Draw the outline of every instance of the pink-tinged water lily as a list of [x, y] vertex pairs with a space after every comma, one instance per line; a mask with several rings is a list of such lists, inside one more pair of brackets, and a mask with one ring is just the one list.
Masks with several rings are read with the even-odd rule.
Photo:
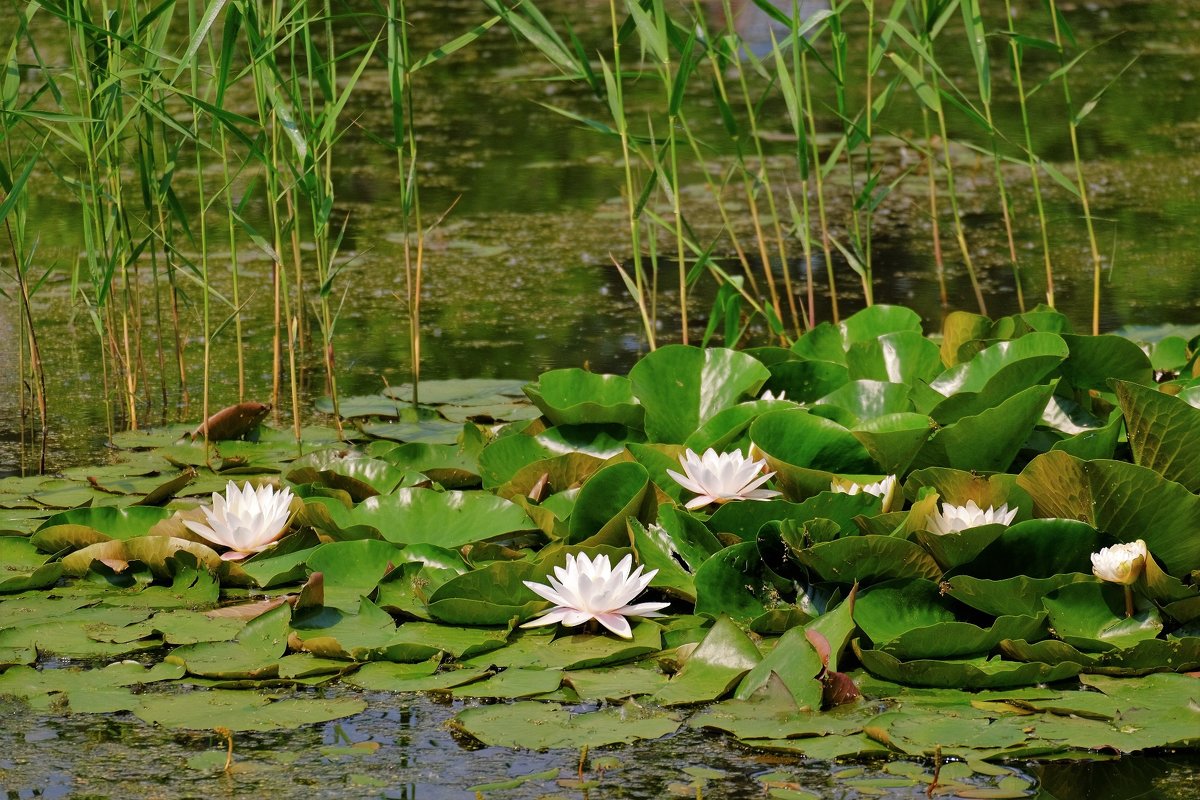
[[1142, 573], [1149, 555], [1145, 542], [1140, 539], [1133, 542], [1113, 545], [1090, 555], [1093, 573], [1102, 580], [1119, 584], [1124, 588], [1126, 604], [1126, 617], [1132, 617], [1134, 612], [1132, 586], [1138, 579]]
[[679, 459], [685, 474], [680, 474], [672, 470], [667, 470], [667, 474], [686, 489], [698, 495], [685, 504], [687, 509], [696, 509], [715, 503], [719, 504], [741, 500], [767, 500], [780, 495], [778, 491], [758, 488], [773, 476], [774, 472], [760, 473], [766, 468], [766, 461], [744, 457], [740, 449], [730, 453], [719, 454], [710, 447], [701, 457], [689, 449]]
[[1018, 508], [1008, 509], [1006, 503], [997, 508], [990, 506], [984, 511], [972, 500], [968, 500], [964, 506], [957, 506], [945, 503], [926, 519], [926, 530], [941, 535], [957, 532], [984, 525], [995, 524], [1009, 525], [1018, 513]]
[[627, 554], [613, 570], [607, 555], [599, 555], [590, 560], [586, 554], [567, 554], [565, 567], [554, 567], [554, 576], [546, 576], [548, 586], [530, 581], [523, 581], [528, 588], [555, 605], [538, 618], [521, 626], [530, 627], [562, 622], [568, 628], [594, 619], [614, 634], [626, 639], [633, 638], [627, 616], [661, 617], [659, 610], [668, 606], [667, 602], [648, 602], [630, 605], [631, 601], [647, 587], [658, 571], [654, 569], [642, 575], [643, 566], [639, 565], [631, 574], [632, 556]]
[[831, 483], [831, 491], [838, 493], [856, 494], [863, 493], [874, 495], [882, 499], [882, 511], [886, 513], [892, 510], [892, 506], [895, 501], [898, 483], [896, 475], [889, 475], [880, 481], [868, 484], [860, 484], [844, 479], [834, 479]]
[[184, 525], [194, 533], [213, 543], [229, 548], [221, 557], [226, 560], [239, 560], [261, 551], [279, 538], [286, 530], [293, 494], [287, 487], [277, 492], [272, 486], [264, 485], [256, 488], [247, 482], [240, 490], [234, 481], [228, 481], [225, 496], [216, 493], [212, 494], [212, 507], [202, 507], [208, 524], [184, 519]]

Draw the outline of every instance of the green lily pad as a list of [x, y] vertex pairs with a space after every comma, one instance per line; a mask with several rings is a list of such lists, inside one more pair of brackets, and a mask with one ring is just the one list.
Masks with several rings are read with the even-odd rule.
[[646, 527], [633, 518], [628, 523], [638, 561], [645, 566], [647, 571], [657, 571], [650, 585], [693, 603], [697, 600], [694, 577], [697, 570], [708, 558], [722, 549], [720, 543], [699, 520], [674, 506], [665, 504], [659, 508], [659, 523]]
[[52, 556], [42, 553], [28, 540], [22, 537], [0, 537], [0, 593], [11, 593], [47, 587], [57, 582], [62, 573], [62, 565], [58, 563], [47, 563]]
[[366, 665], [354, 673], [343, 678], [344, 682], [371, 691], [408, 692], [429, 691], [443, 691], [481, 679], [492, 673], [482, 668], [467, 668], [436, 672], [438, 664], [436, 660], [410, 664], [375, 662]]
[[286, 653], [291, 611], [290, 605], [283, 604], [250, 621], [231, 642], [208, 642], [181, 646], [172, 651], [165, 659], [169, 663], [184, 665], [189, 674], [205, 677], [232, 679], [260, 679], [274, 677], [278, 674], [278, 660]]
[[1035, 685], [1069, 679], [1078, 674], [1081, 668], [1079, 664], [1064, 662], [1055, 665], [1009, 661], [998, 657], [986, 658], [902, 661], [891, 655], [877, 650], [863, 650], [856, 639], [853, 644], [856, 655], [867, 670], [876, 676], [907, 685], [967, 689], [993, 689]]
[[647, 501], [653, 501], [648, 473], [644, 467], [636, 462], [619, 462], [600, 469], [585, 482], [579, 494], [569, 521], [568, 543], [574, 544], [626, 546], [629, 542], [625, 519], [632, 517], [647, 519], [652, 515], [655, 505]]
[[919, 382], [929, 383], [943, 371], [941, 359], [938, 346], [922, 335], [919, 330], [905, 330], [885, 334], [853, 343], [845, 353], [850, 379], [884, 381], [912, 386]]
[[471, 450], [466, 444], [460, 445], [434, 444], [416, 442], [390, 446], [377, 457], [405, 471], [421, 473], [444, 488], [455, 489], [478, 485], [480, 481], [478, 459], [478, 453]]
[[642, 427], [645, 411], [634, 396], [632, 382], [623, 376], [597, 374], [574, 368], [549, 371], [541, 374], [536, 383], [527, 385], [523, 390], [553, 425], [578, 424], [615, 423], [638, 429]]
[[45, 552], [57, 553], [65, 549], [75, 550], [100, 542], [145, 536], [155, 524], [171, 516], [172, 512], [155, 507], [137, 506], [122, 508], [104, 506], [76, 509], [56, 514], [45, 521], [31, 538], [32, 543]]
[[[1200, 409], [1181, 400], [1149, 387], [1123, 381], [1115, 381], [1114, 386], [1126, 420], [1129, 442], [1136, 463], [1154, 470], [1169, 480], [1177, 481], [1194, 493], [1200, 491]], [[1141, 350], [1131, 343], [1127, 343], [1140, 354]]]
[[158, 579], [169, 579], [172, 574], [171, 562], [184, 552], [214, 574], [220, 569], [222, 561], [219, 555], [209, 547], [191, 541], [165, 536], [151, 535], [97, 542], [67, 555], [61, 562], [63, 573], [69, 576], [83, 576], [98, 561], [110, 563], [119, 562], [144, 564]]
[[105, 642], [93, 638], [90, 633], [101, 625], [123, 627], [141, 622], [151, 615], [149, 610], [108, 608], [94, 608], [75, 611], [66, 618], [0, 629], [0, 654], [33, 649], [38, 655], [80, 659], [103, 658], [113, 659], [159, 648], [162, 643], [160, 638], [149, 634], [129, 641]]
[[253, 692], [215, 689], [204, 691], [199, 690], [173, 695], [143, 695], [135, 697], [130, 710], [143, 721], [169, 728], [209, 730], [217, 724], [232, 731], [266, 731], [297, 728], [357, 714], [366, 709], [366, 701], [352, 698], [296, 698], [276, 700]]
[[552, 692], [558, 689], [564, 676], [561, 670], [513, 667], [504, 670], [498, 674], [485, 680], [471, 683], [453, 690], [455, 697], [467, 697], [497, 699], [514, 699], [531, 697]]
[[[1141, 641], [1157, 638], [1163, 627], [1162, 621], [1155, 607], [1144, 608], [1130, 617], [1125, 617], [1125, 597], [1122, 587], [1097, 581], [1072, 583], [1057, 590], [1042, 601], [1050, 616], [1050, 622], [1059, 638], [1080, 650], [1100, 651], [1130, 647]], [[1028, 638], [1020, 635], [1009, 638]]]
[[564, 675], [564, 681], [573, 688], [582, 700], [601, 700], [611, 702], [639, 695], [653, 694], [667, 684], [668, 677], [659, 671], [640, 666], [617, 666], [587, 669], [571, 670]]
[[1167, 572], [1178, 577], [1200, 567], [1200, 538], [1194, 534], [1200, 527], [1200, 498], [1181, 484], [1166, 480], [1152, 469], [1117, 461], [1083, 461], [1058, 450], [1034, 458], [1018, 478], [1018, 483], [1034, 498], [1036, 516], [1082, 520], [1124, 542], [1143, 539], [1151, 552]]
[[355, 502], [380, 494], [386, 494], [399, 487], [407, 475], [404, 471], [383, 460], [365, 457], [360, 454], [347, 455], [338, 450], [322, 450], [295, 461], [287, 475], [289, 481], [297, 484], [316, 483], [347, 492]]
[[[420, 403], [428, 405], [457, 404], [461, 405], [476, 404], [478, 400], [499, 395], [505, 397], [522, 397], [525, 382], [520, 380], [478, 378], [480, 379], [452, 379], [421, 381], [418, 386], [417, 394]], [[387, 387], [383, 393], [402, 402], [411, 403], [413, 396], [412, 384], [406, 383], [400, 385]]]
[[632, 639], [624, 639], [605, 633], [579, 633], [556, 636], [545, 628], [515, 631], [506, 647], [473, 657], [465, 663], [476, 666], [524, 667], [530, 666], [567, 670], [590, 669], [615, 665], [627, 662], [662, 649], [662, 627], [650, 620], [631, 621]]
[[884, 335], [899, 332], [910, 332], [918, 334], [922, 333], [920, 316], [908, 307], [882, 304], [875, 304], [862, 309], [841, 322], [838, 327], [847, 349], [857, 343], [875, 340]]
[[496, 562], [448, 580], [434, 591], [428, 602], [429, 613], [439, 621], [456, 625], [505, 625], [516, 617], [526, 619], [545, 606], [545, 602], [523, 584], [525, 580], [538, 581], [546, 574], [540, 566], [527, 562]]
[[746, 634], [739, 629], [729, 617], [723, 615], [717, 621], [670, 682], [653, 696], [654, 701], [663, 706], [679, 705], [717, 700], [732, 690], [741, 679], [762, 660], [760, 653]]
[[772, 675], [777, 676], [792, 697], [799, 710], [820, 711], [822, 696], [822, 686], [817, 677], [824, 667], [820, 656], [806, 636], [805, 630], [797, 627], [786, 631], [767, 655], [747, 672], [738, 685], [734, 695], [735, 699], [746, 700], [766, 685]]
[[843, 385], [833, 392], [817, 400], [811, 407], [832, 406], [848, 413], [852, 419], [852, 425], [886, 415], [912, 412], [913, 407], [909, 397], [909, 387], [903, 384], [871, 380], [853, 380]]
[[849, 373], [845, 364], [824, 360], [784, 361], [771, 366], [771, 377], [766, 386], [778, 396], [781, 392], [785, 393], [787, 398], [800, 403], [812, 402], [833, 392], [849, 380]]
[[859, 474], [877, 472], [877, 467], [861, 442], [843, 426], [800, 409], [766, 412], [751, 425], [750, 437], [766, 457], [769, 467], [776, 472], [775, 481], [788, 499], [799, 500], [827, 490], [835, 473]]
[[764, 684], [746, 699], [728, 699], [709, 705], [689, 718], [688, 725], [697, 728], [709, 728], [727, 732], [757, 747], [763, 739], [778, 740], [828, 736], [838, 738], [861, 731], [865, 719], [861, 716], [853, 716], [842, 713], [822, 713], [801, 711], [791, 693], [777, 674], [770, 674]]
[[832, 520], [839, 529], [855, 530], [854, 521], [856, 517], [879, 514], [880, 500], [873, 495], [862, 493], [854, 495], [824, 491], [799, 503], [776, 499], [757, 502], [730, 503], [720, 506], [707, 521], [708, 528], [715, 533], [734, 536], [744, 541], [754, 541], [765, 524], [774, 521], [789, 521], [799, 523], [817, 519]]
[[1050, 578], [1064, 573], [1091, 573], [1091, 554], [1099, 550], [1106, 541], [1092, 525], [1072, 519], [1030, 519], [1008, 527], [976, 558], [956, 571], [981, 578], [1000, 579], [1019, 574], [1031, 578]]
[[1065, 334], [1062, 337], [1069, 347], [1070, 355], [1061, 367], [1064, 378], [1078, 389], [1107, 391], [1111, 379], [1141, 384], [1152, 384], [1154, 379], [1151, 361], [1138, 345], [1123, 337], [1111, 334], [1085, 336]]
[[913, 465], [918, 468], [940, 466], [973, 471], [1004, 471], [1011, 465], [1020, 449], [1041, 418], [1043, 410], [1054, 391], [1054, 384], [1034, 386], [1016, 393], [998, 405], [991, 406], [974, 415], [963, 417], [935, 432], [914, 458]]
[[820, 543], [791, 553], [792, 558], [807, 568], [822, 580], [845, 584], [875, 582], [895, 578], [924, 578], [936, 581], [943, 572], [931, 555], [915, 543], [895, 537], [877, 535], [845, 536], [833, 541]]
[[394, 544], [406, 545], [422, 543], [452, 548], [535, 528], [534, 524], [521, 508], [506, 500], [486, 494], [455, 491], [437, 492], [429, 489], [410, 488], [397, 490], [394, 494], [372, 497], [348, 509], [340, 502], [326, 498], [312, 498], [306, 502], [305, 519], [311, 524], [341, 538], [382, 538]]
[[914, 537], [934, 558], [943, 569], [948, 570], [974, 560], [990, 545], [1005, 533], [1007, 525], [999, 524], [990, 524], [941, 534], [918, 528], [914, 533]]
[[510, 633], [506, 628], [459, 627], [417, 621], [402, 623], [389, 638], [383, 657], [389, 660], [410, 662], [425, 661], [440, 654], [463, 660], [486, 654], [504, 646], [508, 641]]
[[737, 403], [744, 395], [756, 393], [771, 375], [766, 367], [750, 356], [733, 350], [718, 348], [702, 349], [680, 345], [668, 345], [652, 352], [638, 362], [629, 374], [634, 393], [645, 408], [645, 431], [654, 442], [681, 443], [695, 430], [720, 411]]
[[1094, 577], [1089, 573], [1061, 573], [1043, 578], [1034, 578], [1023, 576], [994, 580], [979, 578], [968, 575], [955, 575], [945, 582], [945, 594], [966, 605], [993, 616], [1028, 616], [1043, 611], [1042, 598], [1067, 584], [1093, 581]]
[[1044, 640], [1032, 643], [1021, 640], [1008, 640], [1001, 642], [1001, 651], [1008, 657], [1024, 661], [1037, 661], [1049, 664], [1071, 662], [1081, 665], [1084, 673], [1120, 676], [1136, 676], [1169, 671], [1194, 671], [1200, 668], [1200, 636], [1178, 639], [1144, 639], [1127, 647], [1099, 652], [1085, 652], [1065, 642], [1056, 640]]
[[454, 727], [486, 744], [533, 749], [598, 747], [619, 743], [628, 743], [670, 735], [678, 729], [680, 720], [673, 714], [627, 706], [613, 707], [586, 713], [575, 713], [554, 704], [527, 701], [508, 704], [490, 705], [467, 709], [459, 713], [452, 723]]
[[110, 664], [100, 669], [74, 669], [64, 668], [39, 670], [23, 666], [12, 667], [0, 675], [0, 694], [24, 699], [35, 708], [47, 710], [57, 695], [69, 695], [75, 692], [81, 693], [114, 687], [140, 685], [177, 679], [183, 676], [184, 670], [180, 666], [163, 663], [147, 668], [136, 662], [126, 661]]
[[361, 599], [372, 594], [382, 577], [397, 564], [409, 560], [403, 556], [403, 549], [385, 541], [362, 539], [364, 540], [328, 542], [314, 549], [306, 560], [308, 568], [313, 572], [322, 572], [324, 587], [323, 605], [353, 612], [359, 608]]
[[924, 415], [904, 412], [884, 415], [860, 422], [852, 430], [853, 435], [862, 443], [871, 457], [885, 473], [900, 475], [905, 474], [913, 460], [929, 438], [937, 429], [936, 423]]
[[[340, 659], [358, 661], [368, 661], [385, 657], [384, 652], [392, 643], [397, 629], [390, 615], [363, 596], [356, 605], [356, 613], [350, 613], [331, 607], [314, 607], [296, 612], [291, 623], [295, 649], [302, 649], [323, 659]], [[429, 653], [422, 653], [417, 660], [428, 658]]]
[[694, 573], [694, 583], [696, 594], [696, 613], [717, 616], [727, 614], [745, 624], [780, 604], [780, 592], [788, 588], [787, 583], [774, 576], [761, 559], [757, 542], [744, 542], [723, 549], [708, 558]]
[[1010, 341], [1001, 341], [982, 350], [967, 362], [958, 364], [948, 369], [930, 384], [931, 388], [947, 397], [961, 393], [979, 393], [996, 377], [1002, 377], [1005, 382], [1021, 390], [1038, 383], [1052, 370], [1069, 356], [1070, 351], [1062, 337], [1051, 333], [1033, 333]]

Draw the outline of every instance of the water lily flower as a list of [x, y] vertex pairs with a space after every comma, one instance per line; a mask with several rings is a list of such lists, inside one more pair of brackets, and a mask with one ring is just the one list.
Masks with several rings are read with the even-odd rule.
[[786, 391], [782, 390], [778, 395], [773, 394], [773, 391], [768, 390], [763, 393], [759, 399], [764, 400], [777, 400], [779, 401], [786, 400]]
[[1105, 548], [1096, 553], [1091, 554], [1093, 573], [1102, 580], [1119, 584], [1123, 586], [1125, 593], [1127, 617], [1132, 617], [1134, 610], [1133, 605], [1132, 586], [1138, 579], [1144, 569], [1148, 554], [1147, 545], [1140, 539], [1133, 542], [1120, 544]]
[[1009, 510], [1006, 503], [997, 508], [990, 506], [985, 510], [981, 509], [974, 500], [968, 500], [965, 505], [959, 506], [943, 503], [940, 510], [936, 510], [927, 519], [926, 530], [941, 535], [957, 532], [982, 525], [995, 524], [1009, 525], [1018, 513], [1017, 507]]
[[189, 530], [209, 541], [230, 548], [221, 557], [226, 560], [239, 560], [261, 551], [279, 538], [285, 532], [290, 512], [289, 507], [294, 494], [287, 488], [277, 491], [267, 484], [256, 488], [247, 481], [240, 490], [233, 480], [227, 483], [225, 496], [213, 492], [211, 508], [202, 507], [208, 524], [190, 520], [182, 521]]
[[877, 482], [868, 484], [859, 484], [852, 481], [835, 479], [831, 483], [831, 491], [838, 493], [856, 494], [863, 493], [875, 495], [882, 499], [882, 509], [885, 514], [890, 511], [895, 500], [898, 483], [896, 475], [889, 475]]
[[556, 605], [538, 618], [525, 623], [521, 627], [531, 627], [561, 622], [569, 628], [593, 619], [618, 636], [628, 639], [633, 638], [627, 616], [661, 617], [659, 610], [668, 606], [667, 602], [648, 602], [629, 605], [631, 601], [647, 587], [658, 571], [654, 569], [642, 575], [643, 566], [639, 565], [631, 574], [632, 555], [627, 554], [613, 570], [607, 555], [601, 554], [590, 560], [586, 554], [567, 554], [565, 568], [556, 566], [553, 576], [547, 576], [547, 585], [525, 580], [526, 587]]
[[740, 448], [731, 453], [718, 454], [710, 447], [701, 458], [689, 448], [679, 459], [685, 474], [680, 474], [672, 470], [667, 470], [668, 475], [686, 489], [698, 495], [684, 505], [689, 510], [703, 507], [713, 503], [722, 504], [726, 502], [740, 500], [766, 500], [780, 495], [779, 491], [757, 488], [775, 475], [774, 471], [759, 475], [766, 466], [766, 461], [743, 457]]
[[1134, 542], [1116, 545], [1102, 549], [1098, 552], [1090, 555], [1094, 574], [1103, 580], [1124, 585], [1130, 585], [1135, 583], [1143, 570], [1147, 556], [1147, 548], [1145, 542], [1140, 539]]

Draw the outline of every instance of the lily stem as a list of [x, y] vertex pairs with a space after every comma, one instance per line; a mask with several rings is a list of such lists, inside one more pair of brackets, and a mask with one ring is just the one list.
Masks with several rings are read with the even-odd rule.
[[1125, 592], [1126, 616], [1127, 618], [1131, 618], [1134, 614], [1134, 604], [1132, 587], [1128, 585], [1123, 587]]

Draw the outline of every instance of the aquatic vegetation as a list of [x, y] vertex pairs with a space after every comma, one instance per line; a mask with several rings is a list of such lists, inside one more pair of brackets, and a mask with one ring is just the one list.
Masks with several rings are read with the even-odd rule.
[[889, 475], [878, 481], [869, 483], [859, 483], [844, 479], [835, 479], [831, 482], [830, 490], [836, 493], [855, 495], [860, 493], [873, 495], [880, 498], [885, 512], [892, 510], [896, 497], [898, 483], [896, 475]]
[[565, 567], [554, 567], [554, 577], [546, 576], [548, 586], [530, 581], [523, 581], [528, 588], [555, 605], [536, 619], [526, 623], [521, 627], [531, 627], [559, 623], [570, 628], [594, 620], [621, 638], [632, 639], [628, 616], [661, 617], [659, 611], [670, 604], [665, 602], [631, 603], [649, 584], [658, 571], [653, 569], [643, 574], [642, 564], [631, 572], [632, 554], [625, 554], [614, 570], [606, 553], [591, 559], [584, 553], [576, 555], [568, 553]]
[[965, 505], [959, 507], [945, 502], [927, 518], [926, 529], [937, 534], [946, 534], [984, 525], [995, 524], [1010, 525], [1018, 512], [1017, 508], [1009, 509], [1006, 503], [998, 507], [988, 506], [986, 510], [979, 507], [974, 500], [968, 500]]
[[[483, 741], [530, 747], [575, 747], [658, 737], [686, 727], [724, 731], [750, 746], [816, 758], [897, 753], [993, 760], [1195, 747], [1195, 711], [1179, 703], [1200, 667], [1199, 499], [1190, 486], [1192, 450], [1149, 444], [1191, 442], [1200, 430], [1190, 344], [1169, 358], [1186, 376], [1159, 387], [1149, 353], [1119, 336], [1075, 336], [1063, 316], [1045, 308], [997, 320], [951, 315], [938, 340], [927, 338], [905, 309], [876, 306], [804, 335], [792, 349], [753, 353], [670, 345], [647, 355], [628, 376], [546, 373], [520, 397], [512, 380], [430, 382], [414, 416], [408, 387], [346, 400], [342, 408], [364, 431], [305, 430], [306, 454], [298, 457], [290, 434], [261, 427], [244, 440], [192, 440], [190, 425], [120, 435], [121, 461], [55, 476], [1, 480], [0, 692], [86, 714], [124, 710], [165, 727], [207, 728], [215, 710], [236, 707], [237, 691], [173, 693], [173, 681], [200, 680], [241, 687], [334, 684], [376, 692], [435, 691], [466, 700], [504, 700], [456, 711], [455, 728]], [[193, 535], [196, 500], [231, 482], [228, 474], [282, 477], [297, 499], [290, 535], [231, 561]], [[227, 716], [239, 730], [286, 727], [359, 713], [357, 700], [300, 697], [247, 704]], [[759, 492], [765, 468], [775, 496], [693, 510], [676, 466], [705, 464], [743, 493]], [[82, 670], [34, 669], [50, 658], [156, 663]], [[788, 393], [789, 403], [761, 401], [766, 390]], [[617, 636], [579, 632], [591, 620]], [[153, 679], [161, 688], [151, 694], [130, 688]]]
[[689, 449], [679, 458], [684, 474], [667, 469], [667, 474], [684, 488], [697, 495], [684, 505], [689, 511], [710, 505], [742, 500], [767, 500], [780, 495], [778, 491], [758, 488], [767, 482], [775, 472], [763, 472], [767, 461], [743, 456], [740, 449], [727, 453], [718, 453], [710, 447], [701, 457]]
[[272, 485], [264, 484], [256, 487], [247, 481], [241, 488], [232, 480], [227, 483], [225, 494], [213, 493], [211, 506], [202, 506], [205, 522], [183, 520], [183, 524], [191, 531], [209, 542], [229, 548], [221, 557], [226, 560], [240, 560], [253, 553], [260, 552], [273, 543], [286, 531], [293, 495], [290, 489], [285, 487], [277, 492]]
[[1122, 585], [1129, 585], [1135, 583], [1141, 575], [1148, 555], [1145, 542], [1139, 539], [1133, 542], [1115, 545], [1103, 548], [1098, 552], [1091, 555], [1092, 571], [1100, 579]]

